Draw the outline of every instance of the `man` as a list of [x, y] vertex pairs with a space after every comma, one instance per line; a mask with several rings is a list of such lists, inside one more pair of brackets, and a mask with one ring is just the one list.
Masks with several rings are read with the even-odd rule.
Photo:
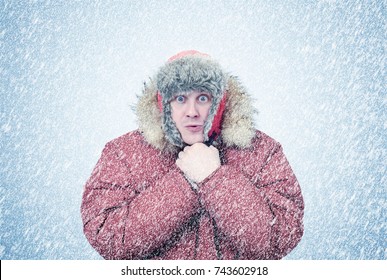
[[299, 242], [303, 234], [303, 200], [300, 188], [279, 143], [254, 128], [253, 119], [254, 110], [249, 97], [236, 78], [225, 73], [218, 63], [205, 54], [194, 51], [185, 51], [172, 57], [159, 70], [155, 78], [147, 83], [137, 105], [139, 128], [108, 143], [103, 151], [102, 155], [85, 187], [81, 209], [85, 235], [93, 247], [106, 259], [280, 259], [290, 252]]

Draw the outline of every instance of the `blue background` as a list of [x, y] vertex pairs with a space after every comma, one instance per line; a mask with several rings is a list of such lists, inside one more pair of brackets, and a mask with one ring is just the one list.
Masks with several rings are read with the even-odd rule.
[[210, 54], [229, 71], [239, 77], [253, 97], [258, 110], [257, 127], [280, 142], [300, 182], [305, 200], [305, 234], [297, 248], [288, 255], [286, 259], [386, 259], [386, 90], [385, 85], [386, 7], [383, 1], [258, 1], [150, 1], [0, 1], [0, 79], [1, 83], [0, 144], [0, 259], [100, 259], [99, 255], [90, 247], [83, 234], [79, 208], [84, 184], [89, 176], [106, 142], [137, 127], [135, 116], [132, 110], [143, 84], [169, 56], [186, 49], [196, 49]]

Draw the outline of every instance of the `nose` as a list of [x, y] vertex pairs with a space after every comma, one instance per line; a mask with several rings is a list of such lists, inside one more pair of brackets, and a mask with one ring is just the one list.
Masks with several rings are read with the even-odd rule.
[[192, 118], [197, 117], [199, 116], [199, 112], [197, 108], [197, 105], [195, 101], [195, 100], [190, 99], [192, 100], [188, 100], [188, 102], [186, 104], [186, 116]]

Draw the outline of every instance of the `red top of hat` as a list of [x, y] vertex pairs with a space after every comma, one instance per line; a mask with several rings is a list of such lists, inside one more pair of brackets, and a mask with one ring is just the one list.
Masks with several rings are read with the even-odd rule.
[[168, 62], [174, 61], [175, 60], [186, 56], [195, 55], [207, 57], [209, 57], [211, 56], [205, 53], [200, 52], [196, 50], [186, 50], [181, 52], [180, 52], [174, 55], [168, 59]]

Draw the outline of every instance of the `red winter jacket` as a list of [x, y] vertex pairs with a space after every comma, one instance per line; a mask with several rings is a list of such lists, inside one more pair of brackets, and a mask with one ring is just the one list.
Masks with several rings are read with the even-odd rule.
[[[84, 226], [84, 232], [91, 245], [106, 259], [280, 259], [292, 250], [299, 242], [303, 234], [303, 200], [298, 182], [279, 144], [264, 133], [254, 130], [243, 148], [239, 145], [229, 145], [233, 134], [225, 135], [222, 143], [218, 147], [222, 156], [222, 166], [194, 189], [175, 164], [176, 153], [163, 152], [144, 131], [135, 130], [108, 143], [103, 151], [102, 155], [85, 187], [81, 209]], [[236, 91], [236, 96], [243, 91], [236, 85], [230, 85], [230, 92]], [[232, 122], [225, 120], [228, 128]]]

